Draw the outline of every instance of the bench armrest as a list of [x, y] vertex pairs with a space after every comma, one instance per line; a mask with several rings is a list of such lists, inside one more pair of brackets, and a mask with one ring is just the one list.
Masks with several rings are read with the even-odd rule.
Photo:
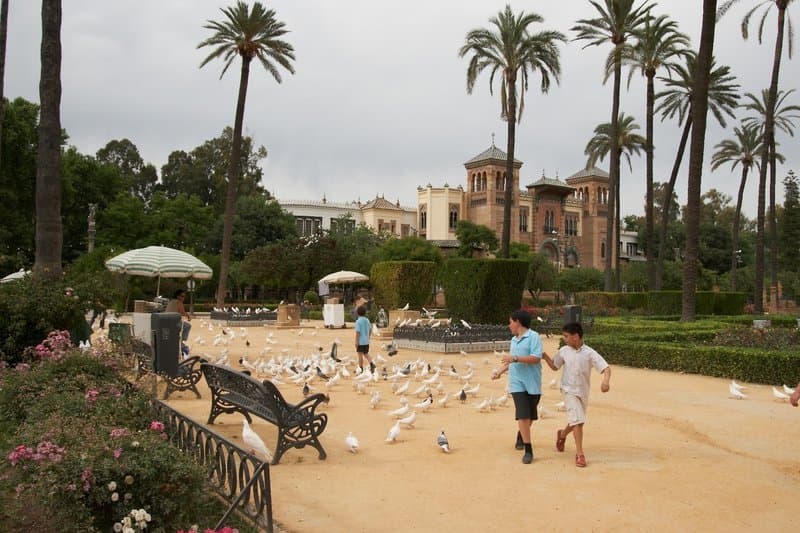
[[313, 414], [317, 406], [322, 403], [327, 402], [327, 395], [320, 393], [316, 393], [305, 398], [300, 402], [293, 407], [297, 410], [307, 410]]

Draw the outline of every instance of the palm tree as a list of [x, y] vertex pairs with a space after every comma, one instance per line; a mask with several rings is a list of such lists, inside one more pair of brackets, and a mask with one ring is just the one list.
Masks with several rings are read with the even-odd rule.
[[713, 0], [704, 0], [700, 42], [695, 73], [695, 81], [692, 92], [691, 108], [692, 126], [690, 145], [689, 172], [687, 188], [686, 221], [686, 239], [682, 294], [681, 321], [694, 321], [696, 309], [696, 291], [698, 271], [699, 239], [702, 174], [707, 117], [709, 106], [710, 77], [713, 65], [713, 54], [717, 1]]
[[[774, 124], [774, 112], [777, 99], [784, 35], [786, 23], [786, 11], [788, 7], [794, 0], [762, 0], [745, 14], [741, 23], [742, 36], [746, 40], [749, 35], [749, 23], [752, 16], [761, 6], [766, 6], [759, 24], [758, 35], [759, 45], [762, 41], [763, 31], [766, 19], [774, 4], [778, 11], [776, 35], [773, 56], [772, 70], [768, 96], [766, 100], [766, 113], [763, 136], [765, 149], [761, 155], [762, 159], [759, 171], [757, 230], [756, 241], [755, 304], [756, 312], [763, 312], [763, 286], [765, 269], [764, 260], [764, 227], [765, 193], [767, 165], [769, 164], [774, 180], [775, 170], [775, 161], [770, 159], [775, 151]], [[738, 0], [727, 0], [719, 9], [718, 18], [722, 17]], [[788, 52], [791, 59], [793, 50], [791, 21], [789, 21], [789, 43]], [[777, 278], [772, 278], [774, 294], [777, 294]]]
[[241, 153], [243, 121], [251, 61], [256, 58], [278, 83], [283, 82], [277, 64], [293, 74], [294, 70], [291, 62], [295, 59], [293, 46], [279, 38], [288, 32], [283, 22], [278, 21], [274, 10], [268, 10], [259, 2], [255, 2], [250, 10], [245, 2], [240, 1], [233, 7], [221, 8], [227, 20], [220, 22], [210, 21], [203, 27], [214, 32], [211, 37], [201, 42], [198, 47], [213, 46], [213, 50], [201, 64], [200, 69], [213, 59], [222, 58], [225, 63], [220, 79], [237, 56], [241, 57], [241, 71], [228, 176], [219, 280], [215, 304], [221, 306], [224, 302], [229, 267], [233, 222], [238, 191], [238, 183], [241, 171]]
[[[623, 155], [628, 163], [630, 169], [632, 172], [631, 154], [639, 155], [642, 149], [646, 147], [646, 139], [635, 132], [639, 127], [634, 121], [633, 117], [620, 113], [617, 122], [617, 139], [613, 138], [614, 127], [609, 123], [602, 123], [595, 128], [594, 135], [587, 144], [584, 153], [588, 156], [587, 168], [594, 167], [597, 161], [602, 161], [613, 149], [617, 149], [617, 159], [621, 160]], [[607, 246], [606, 258], [613, 253], [619, 255], [618, 244], [620, 240], [620, 201], [615, 203], [613, 240], [606, 243], [618, 243], [614, 246]]]
[[[612, 51], [614, 70], [614, 84], [612, 100], [611, 124], [612, 132], [609, 136], [614, 144], [618, 137], [616, 133], [618, 126], [617, 121], [619, 116], [622, 51], [628, 38], [642, 25], [648, 16], [652, 5], [646, 0], [638, 7], [634, 7], [635, 0], [602, 0], [590, 0], [591, 5], [598, 11], [598, 17], [591, 19], [582, 19], [571, 29], [579, 34], [575, 39], [588, 41], [584, 48], [592, 45], [597, 46], [610, 42], [614, 47]], [[619, 182], [620, 164], [618, 147], [613, 145], [610, 149], [609, 190], [609, 206], [606, 224], [606, 243], [612, 243], [614, 237], [615, 207], [619, 202]], [[612, 291], [612, 284], [619, 290], [619, 256], [611, 251], [605, 257], [605, 272], [604, 287], [606, 291]], [[613, 268], [617, 271], [616, 283], [612, 283], [612, 256], [616, 256]], [[617, 250], [615, 245], [611, 250]]]
[[762, 137], [757, 128], [751, 125], [743, 125], [734, 129], [734, 139], [725, 139], [716, 145], [716, 152], [712, 155], [711, 164], [712, 171], [717, 170], [720, 166], [730, 163], [732, 172], [739, 164], [742, 170], [733, 225], [732, 236], [731, 276], [731, 291], [737, 291], [737, 281], [736, 276], [739, 257], [739, 229], [741, 208], [748, 174], [753, 165], [758, 165], [756, 158], [762, 148]]
[[[545, 22], [539, 14], [521, 12], [516, 17], [508, 4], [505, 9], [489, 20], [494, 29], [477, 28], [467, 34], [465, 43], [459, 51], [459, 58], [472, 53], [467, 71], [467, 92], [471, 94], [479, 74], [486, 69], [490, 69], [489, 88], [493, 95], [493, 81], [498, 71], [502, 74], [501, 89], [501, 118], [507, 121], [507, 156], [501, 251], [501, 257], [509, 258], [512, 195], [514, 183], [512, 178], [515, 142], [515, 125], [520, 121], [524, 107], [524, 95], [528, 88], [529, 75], [538, 71], [541, 76], [541, 92], [548, 93], [552, 78], [560, 84], [560, 54], [557, 44], [567, 40], [562, 33], [555, 31], [530, 32], [529, 28], [532, 24]], [[517, 79], [521, 82], [520, 104], [517, 110]]]
[[39, 90], [40, 94], [40, 119], [38, 133], [36, 189], [35, 271], [50, 279], [59, 279], [62, 273], [61, 258], [63, 239], [61, 216], [61, 190], [62, 186], [60, 173], [62, 132], [60, 118], [61, 84], [61, 47], [60, 34], [62, 15], [61, 0], [42, 0], [42, 11], [41, 69]]
[[[768, 217], [769, 223], [769, 241], [771, 278], [773, 287], [777, 285], [778, 267], [778, 246], [775, 192], [776, 182], [776, 168], [775, 137], [773, 133], [773, 144], [769, 146], [770, 183]], [[794, 136], [794, 120], [800, 119], [800, 106], [784, 104], [785, 100], [795, 89], [787, 91], [779, 90], [777, 94], [772, 114], [773, 118], [774, 129], [778, 129], [791, 136]], [[744, 118], [743, 123], [757, 127], [763, 136], [766, 127], [767, 105], [769, 94], [768, 90], [762, 90], [760, 100], [751, 93], [746, 93], [744, 97], [748, 100], [742, 107], [756, 113], [755, 117]], [[764, 223], [762, 219], [762, 228]]]
[[[662, 120], [671, 119], [677, 116], [679, 124], [683, 123], [684, 127], [665, 194], [668, 199], [672, 197], [692, 125], [691, 105], [697, 60], [695, 53], [689, 53], [685, 59], [685, 64], [674, 68], [674, 78], [658, 78], [668, 86], [666, 90], [654, 95], [660, 102], [654, 111], [661, 114]], [[735, 119], [734, 110], [738, 104], [739, 94], [735, 76], [730, 74], [730, 67], [722, 65], [717, 68], [712, 58], [708, 97], [708, 108], [719, 124], [726, 128], [725, 114]], [[667, 223], [670, 219], [670, 202], [663, 204], [660, 220], [658, 250], [656, 265], [656, 289], [661, 290], [667, 238]]]
[[652, 291], [656, 285], [656, 269], [654, 249], [654, 205], [653, 192], [654, 174], [653, 132], [655, 93], [654, 82], [657, 71], [661, 69], [670, 73], [679, 66], [674, 60], [688, 53], [689, 38], [677, 30], [678, 24], [663, 15], [656, 18], [648, 15], [643, 26], [635, 32], [637, 40], [635, 45], [624, 47], [622, 54], [622, 62], [630, 67], [628, 82], [629, 87], [634, 72], [639, 71], [646, 79], [646, 198], [645, 215], [646, 223], [645, 234], [648, 245], [646, 249], [648, 286]]

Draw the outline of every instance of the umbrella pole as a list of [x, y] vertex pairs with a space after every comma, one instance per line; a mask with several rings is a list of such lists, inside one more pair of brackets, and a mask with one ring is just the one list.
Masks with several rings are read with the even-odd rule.
[[160, 295], [160, 276], [158, 276], [157, 288], [157, 292], [156, 297], [159, 297]]

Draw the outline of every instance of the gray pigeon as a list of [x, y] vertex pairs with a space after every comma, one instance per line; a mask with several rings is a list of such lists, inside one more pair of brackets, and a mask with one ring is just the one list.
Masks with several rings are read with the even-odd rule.
[[440, 448], [446, 453], [450, 453], [449, 443], [444, 431], [443, 429], [437, 439], [437, 443]]

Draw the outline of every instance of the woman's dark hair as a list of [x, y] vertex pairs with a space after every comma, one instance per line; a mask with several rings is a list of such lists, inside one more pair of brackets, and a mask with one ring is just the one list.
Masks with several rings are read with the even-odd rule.
[[529, 329], [531, 324], [531, 315], [526, 311], [520, 309], [511, 313], [510, 318], [515, 321], [519, 322], [522, 326]]
[[358, 316], [365, 316], [366, 314], [366, 307], [363, 305], [362, 305], [358, 307], [356, 311]]
[[173, 295], [173, 298], [176, 299], [180, 296], [186, 292], [182, 289], [179, 289], [175, 291]]

